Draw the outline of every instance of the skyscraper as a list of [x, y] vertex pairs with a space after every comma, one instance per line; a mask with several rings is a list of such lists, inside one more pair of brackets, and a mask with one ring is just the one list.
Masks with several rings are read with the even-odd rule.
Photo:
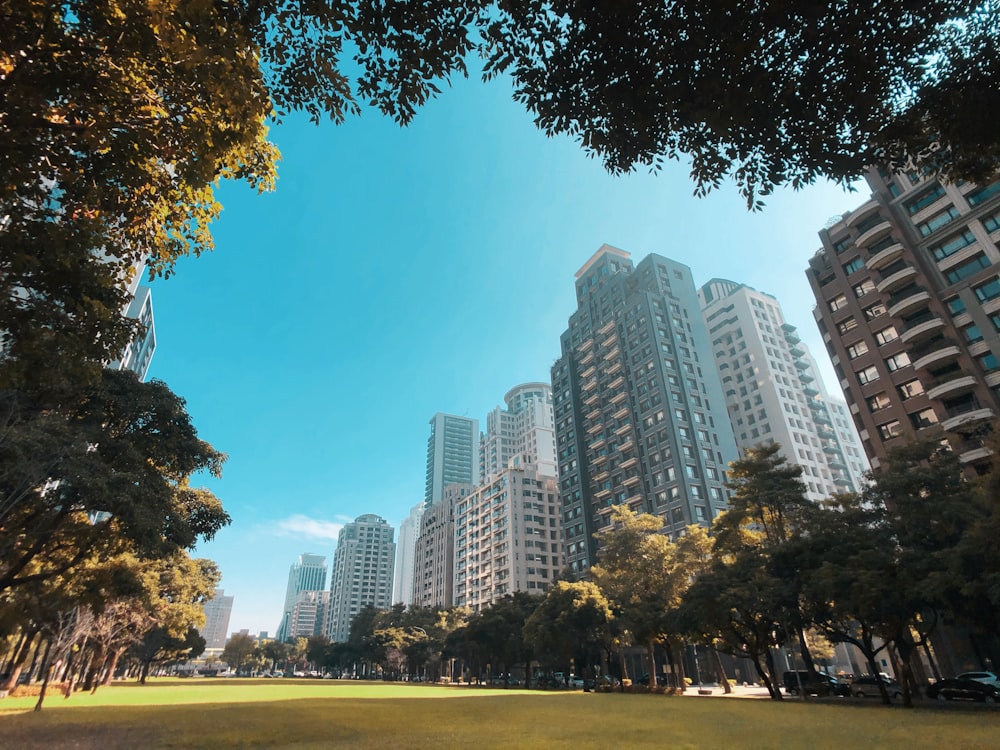
[[922, 438], [946, 441], [972, 473], [982, 469], [988, 453], [980, 438], [1000, 404], [1000, 181], [989, 185], [946, 184], [914, 174], [885, 175], [873, 170], [866, 176], [873, 193], [863, 205], [837, 219], [819, 233], [822, 246], [811, 260], [807, 274], [817, 301], [815, 315], [869, 458], [876, 468], [892, 447]]
[[412, 508], [407, 518], [400, 523], [397, 543], [393, 582], [393, 603], [401, 603], [407, 605], [414, 603], [414, 557], [417, 540], [421, 532], [421, 519], [427, 506], [422, 502]]
[[621, 504], [662, 517], [668, 530], [675, 535], [690, 523], [707, 524], [726, 508], [725, 469], [737, 453], [709, 339], [689, 267], [658, 255], [649, 255], [634, 268], [629, 253], [604, 244], [576, 274], [577, 309], [570, 317], [569, 326], [561, 338], [561, 356], [553, 366], [552, 375], [566, 561], [572, 570], [581, 574], [596, 560], [595, 532], [607, 526], [612, 506]]
[[198, 631], [205, 640], [207, 649], [221, 649], [225, 647], [234, 599], [232, 595], [226, 596], [223, 589], [216, 589], [213, 598], [204, 603], [205, 625]]
[[487, 429], [480, 442], [480, 473], [483, 478], [506, 469], [511, 458], [519, 455], [523, 462], [535, 464], [541, 472], [549, 476], [556, 476], [556, 451], [551, 386], [547, 383], [534, 382], [519, 385], [509, 391], [504, 398], [506, 409], [498, 406], [486, 416]]
[[290, 624], [292, 612], [299, 593], [305, 591], [320, 591], [326, 588], [326, 581], [327, 565], [325, 556], [312, 554], [302, 554], [296, 562], [290, 567], [281, 621], [276, 634], [276, 639], [282, 641], [291, 636]]
[[810, 500], [820, 501], [836, 493], [860, 489], [863, 474], [868, 468], [857, 433], [843, 421], [844, 410], [837, 412], [826, 392], [813, 361], [794, 327], [786, 323], [779, 303], [774, 297], [733, 281], [713, 279], [701, 287], [699, 295], [737, 444], [742, 449], [763, 443], [779, 443], [785, 459], [803, 468], [802, 478]]
[[414, 580], [414, 603], [418, 605], [445, 608], [454, 606], [455, 542], [455, 510], [457, 503], [470, 494], [475, 488], [470, 484], [453, 483], [444, 487], [442, 501], [427, 507], [421, 520], [421, 532], [415, 547]]
[[479, 429], [477, 420], [437, 412], [430, 421], [431, 433], [428, 439], [425, 496], [425, 505], [431, 505], [441, 500], [443, 489], [449, 483], [463, 483], [477, 485], [480, 479], [479, 468]]
[[362, 608], [368, 605], [387, 610], [392, 604], [393, 570], [395, 556], [394, 529], [382, 518], [373, 514], [365, 514], [344, 526], [339, 533], [332, 567], [329, 613], [326, 623], [327, 636], [334, 641], [345, 642], [349, 635], [351, 622]]

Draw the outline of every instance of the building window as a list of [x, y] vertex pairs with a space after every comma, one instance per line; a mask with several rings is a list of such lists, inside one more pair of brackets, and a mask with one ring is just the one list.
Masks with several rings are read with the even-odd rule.
[[905, 352], [901, 352], [885, 359], [886, 365], [890, 372], [895, 371], [910, 364], [909, 355]]
[[966, 312], [967, 309], [964, 301], [960, 297], [956, 297], [948, 300], [947, 305], [952, 315], [958, 315]]
[[945, 240], [929, 247], [930, 252], [936, 261], [940, 261], [967, 247], [975, 242], [975, 236], [967, 227], [960, 232], [951, 236]]
[[897, 392], [904, 401], [924, 393], [922, 382], [916, 379], [897, 386]]
[[868, 346], [866, 342], [862, 340], [847, 347], [846, 350], [849, 358], [854, 359], [863, 354], [868, 353]]
[[983, 336], [977, 325], [973, 324], [962, 328], [962, 333], [968, 343], [975, 343], [983, 340]]
[[957, 208], [952, 205], [923, 222], [917, 224], [917, 228], [922, 237], [928, 236], [938, 229], [950, 223], [959, 216], [959, 212]]
[[852, 238], [844, 238], [833, 244], [833, 248], [836, 253], [840, 254], [848, 248], [852, 246], [853, 242]]
[[935, 184], [934, 186], [904, 204], [907, 211], [910, 215], [915, 214], [938, 200], [945, 195], [945, 189], [939, 184]]
[[932, 408], [928, 408], [908, 415], [915, 429], [919, 429], [933, 425], [938, 422], [937, 416]]
[[879, 345], [883, 345], [898, 338], [896, 330], [893, 326], [889, 326], [875, 333], [875, 339]]
[[870, 366], [857, 373], [857, 378], [862, 385], [872, 382], [879, 379], [879, 374], [877, 368], [874, 366]]
[[860, 298], [874, 291], [876, 287], [874, 283], [871, 279], [866, 279], [859, 284], [853, 287], [853, 290], [856, 297]]
[[949, 282], [953, 284], [976, 273], [985, 268], [989, 267], [990, 263], [983, 253], [978, 253], [971, 259], [947, 271], [945, 276]]
[[891, 405], [891, 401], [885, 392], [881, 392], [873, 396], [868, 398], [867, 403], [869, 410], [873, 412], [887, 408]]
[[847, 305], [847, 299], [845, 295], [841, 294], [832, 300], [829, 301], [829, 307], [831, 311], [836, 311], [843, 308]]
[[986, 201], [993, 196], [1000, 193], [1000, 181], [991, 184], [977, 188], [966, 195], [966, 199], [970, 206], [975, 206]]
[[879, 302], [864, 309], [864, 315], [867, 320], [872, 320], [882, 315], [886, 314], [886, 309], [883, 303]]
[[1000, 369], [1000, 364], [997, 359], [992, 353], [988, 353], [977, 358], [978, 361], [984, 372], [989, 373]]
[[860, 257], [856, 257], [842, 266], [846, 275], [851, 275], [864, 267], [864, 263]]
[[878, 425], [878, 431], [882, 440], [885, 441], [894, 438], [901, 434], [901, 424], [897, 419], [883, 424]]
[[977, 298], [981, 302], [985, 302], [1000, 297], [1000, 278], [995, 278], [974, 288], [974, 292]]
[[838, 328], [839, 332], [843, 335], [856, 328], [857, 328], [858, 324], [857, 320], [853, 317], [839, 323]]
[[990, 234], [1000, 228], [1000, 210], [999, 210], [987, 216], [981, 217], [982, 224]]
[[877, 212], [859, 222], [856, 226], [859, 235], [864, 233], [884, 222], [886, 220]]

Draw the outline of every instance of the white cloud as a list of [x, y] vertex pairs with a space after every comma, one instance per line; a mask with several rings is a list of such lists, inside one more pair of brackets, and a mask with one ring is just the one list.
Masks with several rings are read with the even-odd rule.
[[339, 522], [311, 518], [300, 514], [296, 514], [277, 521], [275, 525], [278, 536], [287, 537], [293, 537], [318, 541], [329, 541], [336, 542], [338, 535], [344, 524]]

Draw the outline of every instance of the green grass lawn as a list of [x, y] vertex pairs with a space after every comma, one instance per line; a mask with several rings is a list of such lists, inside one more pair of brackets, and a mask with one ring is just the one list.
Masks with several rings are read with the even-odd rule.
[[726, 748], [749, 750], [802, 748], [940, 750], [993, 750], [1000, 747], [1000, 711], [886, 708], [852, 701], [823, 704], [634, 694], [596, 694], [455, 688], [444, 686], [308, 680], [197, 680], [155, 681], [145, 686], [120, 684], [66, 700], [58, 693], [48, 696], [43, 712], [31, 713], [35, 698], [0, 700], [0, 749], [60, 748], [442, 748], [580, 750], [600, 747], [693, 749]]

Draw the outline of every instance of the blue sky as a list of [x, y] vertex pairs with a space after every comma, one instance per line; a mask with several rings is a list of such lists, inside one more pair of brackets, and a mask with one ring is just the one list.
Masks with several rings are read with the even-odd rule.
[[868, 196], [827, 184], [771, 195], [764, 212], [751, 215], [733, 185], [696, 200], [685, 162], [669, 164], [663, 173], [613, 177], [568, 139], [547, 139], [511, 98], [508, 84], [458, 81], [403, 129], [371, 110], [339, 127], [291, 118], [271, 132], [283, 155], [276, 192], [260, 196], [239, 185], [224, 185], [218, 194], [226, 209], [214, 228], [215, 252], [179, 262], [176, 275], [153, 283], [158, 346], [150, 373], [183, 396], [202, 437], [230, 456], [222, 479], [200, 482], [214, 489], [234, 519], [232, 525], [196, 552], [220, 563], [225, 591], [236, 596], [230, 629], [276, 630], [289, 566], [303, 552], [331, 555], [340, 524], [364, 513], [378, 513], [396, 527], [423, 495], [428, 420], [439, 410], [483, 419], [513, 385], [548, 378], [569, 315], [575, 308], [573, 275], [603, 242], [631, 252], [636, 262], [652, 251], [689, 264], [699, 284], [719, 275], [775, 295], [820, 362], [829, 385], [836, 385], [811, 315], [813, 302], [803, 269], [819, 245], [817, 231], [831, 218], [859, 205]]

